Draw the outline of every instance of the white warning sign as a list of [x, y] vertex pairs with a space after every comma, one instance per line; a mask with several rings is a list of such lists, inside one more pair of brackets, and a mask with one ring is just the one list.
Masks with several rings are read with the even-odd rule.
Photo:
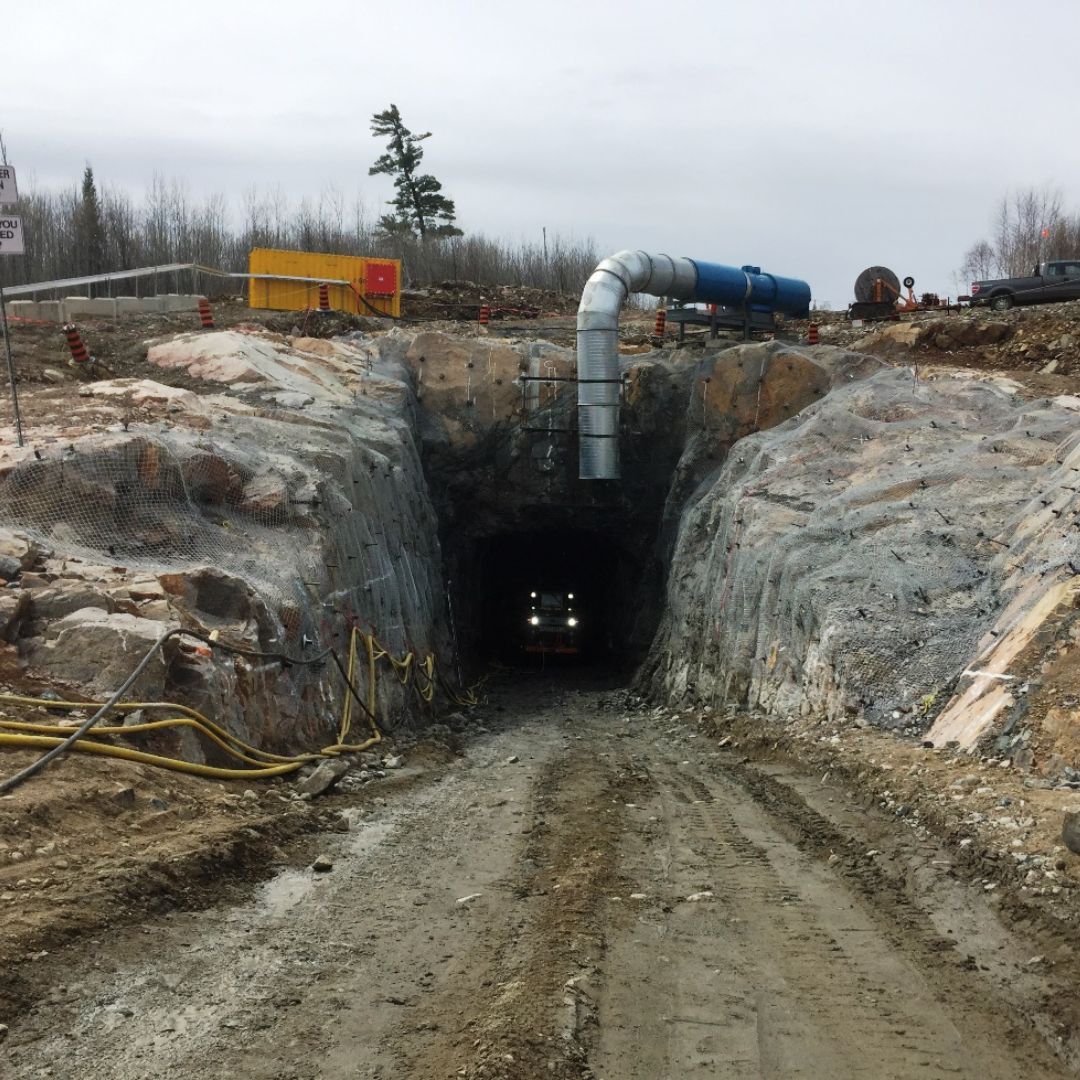
[[12, 166], [0, 164], [0, 206], [15, 204], [18, 200], [18, 196], [15, 170]]
[[23, 223], [21, 217], [10, 215], [5, 215], [0, 211], [0, 256], [7, 255], [21, 255], [25, 253], [24, 242]]

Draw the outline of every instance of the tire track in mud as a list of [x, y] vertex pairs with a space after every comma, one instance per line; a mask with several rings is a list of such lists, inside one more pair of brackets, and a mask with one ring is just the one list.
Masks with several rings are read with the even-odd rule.
[[604, 898], [614, 882], [614, 855], [623, 824], [621, 808], [639, 783], [633, 770], [602, 763], [591, 750], [577, 749], [565, 758], [550, 762], [537, 779], [531, 812], [530, 835], [513, 879], [505, 883], [512, 895], [535, 900], [519, 922], [489, 928], [501, 937], [471, 1002], [454, 991], [433, 1002], [430, 1011], [449, 1036], [404, 1063], [410, 1080], [434, 1080], [454, 1076], [491, 1080], [534, 1080], [542, 1075], [569, 1080], [592, 1076], [587, 1060], [595, 1023], [593, 978], [605, 950]]
[[[513, 725], [482, 741], [443, 775], [376, 808], [357, 833], [324, 837], [336, 864], [329, 875], [287, 870], [247, 902], [146, 922], [50, 961], [57, 986], [15, 1029], [5, 1046], [19, 1076], [137, 1080], [153, 1075], [250, 1080], [447, 1080], [672, 1080], [698, 1076], [768, 1080], [937, 1077], [1043, 1080], [1066, 1075], [1022, 1013], [1007, 1017], [1000, 983], [962, 963], [941, 925], [906, 896], [892, 869], [866, 857], [867, 840], [881, 827], [850, 809], [819, 812], [805, 778], [742, 765], [698, 743], [692, 752], [587, 694], [517, 709]], [[968, 936], [985, 926], [984, 913], [956, 894], [970, 909]], [[999, 948], [991, 933], [980, 948]]]
[[[976, 1076], [983, 1080], [1010, 1080], [1022, 1069], [1027, 1077], [1064, 1076], [1039, 1045], [1022, 1047], [1022, 1066], [992, 1017], [922, 973], [872, 917], [864, 904], [819, 860], [801, 852], [764, 807], [778, 800], [759, 802], [738, 781], [699, 762], [687, 767], [668, 756], [649, 763], [651, 797], [644, 829], [625, 833], [621, 848], [626, 888], [647, 897], [612, 936], [605, 961], [597, 1046], [591, 1061], [600, 1080], [706, 1075], [730, 1078]], [[655, 1008], [640, 1009], [642, 984]]]

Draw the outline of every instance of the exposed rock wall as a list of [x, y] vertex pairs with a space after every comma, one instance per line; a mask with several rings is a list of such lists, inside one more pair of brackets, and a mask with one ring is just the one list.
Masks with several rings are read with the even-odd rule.
[[[685, 504], [669, 576], [667, 610], [641, 677], [655, 691], [675, 698], [739, 704], [781, 715], [819, 713], [833, 718], [862, 717], [887, 726], [918, 725], [974, 679], [962, 673], [1019, 622], [1030, 636], [1040, 621], [1022, 615], [1055, 603], [1054, 590], [1075, 574], [1080, 536], [1070, 525], [1077, 508], [1076, 478], [1080, 399], [1025, 400], [1016, 384], [958, 373], [940, 373], [927, 382], [908, 369], [869, 370], [853, 363], [845, 374], [858, 376], [779, 426], [744, 437]], [[983, 709], [981, 732], [995, 713]]]
[[[211, 392], [199, 394], [147, 380], [93, 383], [83, 389], [98, 411], [93, 424], [77, 430], [58, 412], [53, 435], [35, 429], [35, 450], [4, 449], [0, 482], [0, 515], [14, 563], [6, 597], [14, 598], [5, 633], [31, 678], [84, 695], [112, 691], [164, 627], [183, 624], [262, 651], [309, 657], [333, 644], [343, 650], [352, 624], [375, 630], [388, 648], [446, 653], [448, 646], [436, 524], [414, 437], [414, 401], [403, 370], [362, 346], [251, 333], [186, 335], [151, 349], [148, 362]], [[180, 701], [206, 711], [239, 735], [266, 747], [310, 748], [331, 742], [344, 688], [331, 664], [313, 667], [231, 657], [180, 641], [139, 682], [137, 697]], [[385, 715], [392, 723], [416, 714], [416, 698], [389, 678], [381, 682]]]

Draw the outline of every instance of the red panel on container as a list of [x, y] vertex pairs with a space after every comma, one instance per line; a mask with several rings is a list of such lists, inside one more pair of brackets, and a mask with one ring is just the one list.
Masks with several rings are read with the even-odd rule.
[[366, 269], [365, 293], [369, 296], [394, 296], [397, 292], [397, 281], [396, 266], [391, 263], [368, 263]]

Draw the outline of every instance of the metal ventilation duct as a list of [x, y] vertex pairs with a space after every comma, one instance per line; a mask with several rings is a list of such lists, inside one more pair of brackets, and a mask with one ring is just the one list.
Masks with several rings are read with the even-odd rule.
[[584, 287], [577, 317], [579, 472], [580, 479], [616, 479], [620, 477], [618, 435], [619, 404], [621, 387], [618, 357], [618, 315], [629, 293], [636, 292], [677, 299], [767, 310], [798, 316], [808, 315], [811, 288], [804, 282], [761, 273], [760, 268], [747, 266], [742, 269], [638, 251], [624, 251], [601, 261]]

